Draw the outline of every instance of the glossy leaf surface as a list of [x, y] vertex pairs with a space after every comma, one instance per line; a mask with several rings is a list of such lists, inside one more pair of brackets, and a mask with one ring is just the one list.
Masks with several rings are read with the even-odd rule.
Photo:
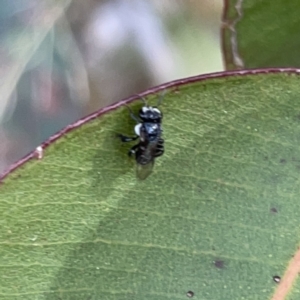
[[[156, 299], [187, 299], [187, 291], [193, 291], [195, 299], [217, 300], [230, 299], [270, 299], [278, 285], [272, 279], [274, 275], [283, 276], [299, 244], [300, 204], [299, 200], [300, 148], [300, 114], [299, 103], [300, 77], [294, 74], [276, 73], [212, 78], [204, 81], [196, 79], [171, 86], [167, 89], [161, 108], [164, 114], [165, 155], [157, 159], [153, 173], [144, 181], [136, 180], [133, 161], [127, 157], [128, 144], [121, 144], [114, 133], [132, 134], [134, 122], [124, 106], [111, 111], [67, 133], [45, 149], [42, 160], [31, 160], [7, 176], [0, 186], [0, 257], [1, 299]], [[137, 112], [142, 103], [138, 100], [129, 105]], [[158, 97], [151, 95], [146, 98], [152, 104], [156, 103]]]

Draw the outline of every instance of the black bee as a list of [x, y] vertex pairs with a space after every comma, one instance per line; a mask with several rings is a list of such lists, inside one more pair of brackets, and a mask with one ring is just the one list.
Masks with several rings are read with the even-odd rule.
[[144, 98], [140, 98], [144, 101], [144, 105], [139, 111], [139, 118], [135, 116], [131, 109], [128, 107], [131, 116], [137, 123], [134, 128], [135, 134], [137, 134], [133, 137], [128, 137], [118, 133], [118, 136], [122, 142], [128, 142], [133, 141], [139, 139], [139, 143], [135, 145], [129, 150], [128, 155], [130, 156], [135, 155], [137, 166], [137, 175], [139, 179], [144, 179], [149, 176], [152, 171], [154, 164], [155, 158], [163, 155], [164, 151], [164, 141], [161, 137], [163, 131], [161, 126], [163, 114], [158, 108], [159, 104], [160, 104], [162, 99], [163, 94], [158, 101], [157, 106], [148, 106]]

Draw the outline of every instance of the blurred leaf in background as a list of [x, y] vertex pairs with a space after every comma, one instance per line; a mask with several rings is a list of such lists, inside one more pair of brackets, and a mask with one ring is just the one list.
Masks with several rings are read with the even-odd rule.
[[253, 0], [249, 1], [225, 0], [224, 23], [222, 36], [223, 42], [223, 53], [227, 70], [251, 68], [280, 67], [299, 67], [300, 63], [299, 53], [300, 43], [299, 33], [300, 23], [300, 6], [298, 0], [292, 0], [288, 1], [282, 0], [274, 0], [271, 2], [267, 0]]
[[0, 123], [0, 172], [13, 162], [33, 149], [48, 137], [68, 124], [85, 115], [102, 107], [157, 84], [175, 79], [207, 72], [223, 70], [219, 46], [219, 34], [222, 0], [206, 0], [201, 2], [176, 0], [158, 1], [139, 0], [127, 1], [116, 0], [108, 1], [51, 0], [39, 1], [2, 0], [0, 10], [0, 33], [1, 41], [0, 72], [2, 80], [1, 84]]

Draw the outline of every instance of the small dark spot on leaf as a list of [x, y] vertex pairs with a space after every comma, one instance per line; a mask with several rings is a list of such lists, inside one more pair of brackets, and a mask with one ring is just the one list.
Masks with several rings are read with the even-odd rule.
[[280, 158], [280, 163], [283, 164], [287, 163], [286, 162], [286, 159], [282, 158], [281, 160]]
[[215, 267], [219, 269], [223, 269], [224, 267], [224, 261], [220, 260], [218, 260], [214, 261], [214, 263]]
[[265, 155], [264, 160], [268, 160], [268, 156], [266, 156]]
[[194, 292], [192, 291], [188, 291], [186, 294], [187, 297], [192, 298], [194, 296]]
[[279, 211], [274, 207], [273, 207], [269, 210], [273, 213], [277, 213]]
[[298, 114], [297, 116], [296, 114], [296, 118], [299, 122], [300, 120], [300, 114]]
[[281, 277], [277, 275], [273, 276], [273, 281], [277, 283], [279, 283], [281, 279]]
[[212, 250], [215, 251], [216, 250], [215, 247], [212, 247]]

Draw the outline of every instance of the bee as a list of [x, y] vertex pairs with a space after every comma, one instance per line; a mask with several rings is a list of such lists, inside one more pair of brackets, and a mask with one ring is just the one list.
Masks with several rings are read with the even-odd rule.
[[129, 150], [128, 155], [131, 156], [135, 155], [137, 175], [138, 178], [142, 180], [146, 179], [149, 176], [153, 169], [154, 163], [156, 158], [163, 155], [164, 151], [164, 140], [162, 137], [162, 122], [163, 114], [158, 108], [162, 100], [163, 96], [162, 94], [156, 106], [149, 106], [144, 98], [141, 98], [144, 104], [139, 111], [139, 117], [136, 116], [128, 106], [126, 107], [129, 109], [131, 118], [137, 122], [134, 128], [135, 136], [131, 137], [126, 136], [118, 133], [118, 136], [122, 142], [127, 142], [134, 141], [138, 139], [140, 141], [136, 144]]

